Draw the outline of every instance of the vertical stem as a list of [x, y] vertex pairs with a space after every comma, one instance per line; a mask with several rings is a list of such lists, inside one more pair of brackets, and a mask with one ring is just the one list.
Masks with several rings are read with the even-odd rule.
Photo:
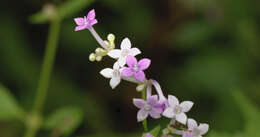
[[[145, 132], [148, 132], [147, 121], [146, 119], [142, 121], [143, 127]], [[146, 100], [146, 87], [142, 92], [142, 99]]]
[[41, 119], [41, 113], [44, 103], [46, 99], [47, 92], [49, 85], [50, 78], [53, 66], [56, 53], [57, 45], [59, 36], [60, 26], [60, 20], [57, 18], [52, 20], [50, 26], [48, 36], [43, 63], [37, 90], [36, 93], [36, 97], [32, 112], [31, 113], [28, 117], [27, 122], [26, 128], [27, 128], [25, 132], [24, 137], [35, 137], [37, 131], [40, 127]]

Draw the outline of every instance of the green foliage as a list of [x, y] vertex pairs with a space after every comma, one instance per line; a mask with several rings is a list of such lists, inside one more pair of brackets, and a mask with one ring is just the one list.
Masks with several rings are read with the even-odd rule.
[[18, 103], [8, 89], [7, 89], [2, 85], [0, 83], [0, 119], [1, 121], [5, 121], [17, 119], [24, 120], [25, 114], [21, 107], [20, 107]]
[[[93, 2], [93, 0], [70, 0], [63, 3], [55, 9], [53, 10], [57, 10], [56, 13], [59, 18], [62, 19], [69, 17], [70, 17], [74, 14], [80, 11], [87, 6]], [[49, 19], [49, 14], [53, 14], [50, 12], [54, 12], [56, 11], [50, 11], [53, 9], [44, 9], [47, 8], [51, 8], [49, 7], [45, 7], [43, 10], [35, 14], [30, 17], [31, 22], [36, 24], [43, 23], [47, 22]]]
[[83, 119], [83, 113], [81, 108], [75, 107], [67, 107], [59, 109], [58, 110], [46, 118], [46, 119], [43, 125], [43, 128], [54, 132], [56, 134], [68, 136], [69, 135], [80, 125]]
[[159, 133], [160, 133], [160, 129], [161, 129], [160, 125], [157, 125], [156, 127], [149, 132], [152, 136], [153, 134], [153, 137], [158, 137]]

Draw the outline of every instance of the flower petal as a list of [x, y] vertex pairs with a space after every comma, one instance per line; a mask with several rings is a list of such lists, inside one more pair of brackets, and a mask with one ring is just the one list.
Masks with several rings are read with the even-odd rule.
[[189, 130], [192, 130], [198, 126], [197, 122], [193, 119], [191, 119], [191, 118], [187, 120], [187, 125]]
[[112, 77], [110, 81], [110, 85], [113, 90], [121, 81], [121, 78], [119, 77]]
[[138, 48], [131, 48], [129, 54], [130, 55], [135, 56], [142, 53], [141, 52]]
[[130, 56], [130, 55], [126, 57], [126, 62], [129, 67], [133, 67], [137, 64], [137, 60], [136, 59], [134, 56]]
[[123, 68], [123, 72], [122, 70], [121, 76], [125, 77], [129, 77], [133, 75], [134, 73], [132, 69], [130, 68], [125, 68], [124, 70]]
[[176, 120], [181, 123], [185, 125], [186, 125], [187, 119], [187, 117], [185, 113], [181, 113], [177, 115], [176, 116]]
[[91, 20], [95, 19], [96, 14], [95, 16], [95, 10], [93, 8], [92, 10], [88, 12], [87, 19], [87, 20]]
[[181, 109], [182, 107], [183, 112], [188, 112], [192, 107], [194, 103], [190, 101], [183, 101], [180, 105]]
[[148, 116], [148, 112], [143, 109], [141, 109], [138, 111], [137, 118], [138, 122], [145, 120]]
[[107, 78], [112, 78], [113, 72], [114, 70], [110, 68], [106, 68], [102, 70], [101, 69], [100, 74]]
[[114, 71], [116, 69], [117, 71], [120, 67], [118, 62], [115, 62], [113, 66]]
[[145, 106], [146, 102], [142, 99], [137, 99], [135, 98], [133, 99], [133, 103], [137, 108], [141, 109]]
[[174, 118], [175, 114], [174, 113], [173, 108], [169, 107], [165, 109], [162, 115], [168, 118]]
[[192, 132], [188, 131], [186, 131], [184, 132], [182, 137], [193, 137]]
[[151, 61], [150, 59], [144, 58], [145, 59], [141, 59], [138, 63], [139, 70], [143, 70], [147, 69], [150, 65]]
[[126, 63], [126, 57], [121, 57], [123, 56], [119, 57], [118, 61], [119, 65], [119, 66], [123, 67]]
[[170, 107], [176, 107], [174, 106], [179, 105], [179, 101], [178, 100], [175, 96], [171, 95], [169, 95], [168, 98], [168, 102]]
[[75, 27], [75, 29], [73, 30], [77, 31], [86, 29], [88, 27], [85, 25], [80, 26]]
[[153, 96], [149, 96], [147, 100], [147, 103], [152, 106], [156, 106], [158, 103], [158, 95], [151, 95]]
[[161, 115], [159, 114], [161, 114], [159, 110], [155, 108], [152, 108], [149, 112], [150, 116], [155, 119], [157, 119], [161, 117]]
[[131, 47], [131, 43], [129, 39], [127, 38], [125, 38], [121, 43], [121, 47], [120, 45], [121, 49], [130, 49]]
[[144, 82], [145, 78], [145, 73], [143, 71], [139, 71], [134, 74], [136, 80], [141, 81], [139, 82]]
[[109, 56], [115, 59], [119, 58], [121, 55], [121, 50], [117, 49], [113, 49], [115, 50], [112, 50], [107, 53], [108, 55]]
[[149, 133], [148, 133], [143, 137], [154, 137]]
[[207, 133], [209, 128], [209, 126], [210, 125], [206, 124], [203, 123], [199, 125], [198, 128], [200, 131], [201, 135], [203, 135]]
[[94, 25], [95, 24], [97, 24], [99, 22], [95, 19], [88, 22], [88, 28]]
[[76, 18], [74, 18], [75, 23], [80, 26], [84, 25], [84, 18], [80, 17]]

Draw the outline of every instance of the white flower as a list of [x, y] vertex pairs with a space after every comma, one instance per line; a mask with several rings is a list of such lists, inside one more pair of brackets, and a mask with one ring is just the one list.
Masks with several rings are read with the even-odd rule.
[[141, 51], [137, 48], [131, 48], [131, 43], [129, 39], [127, 38], [126, 38], [122, 41], [121, 46], [121, 50], [119, 49], [115, 49], [108, 52], [108, 56], [109, 56], [115, 59], [118, 59], [118, 62], [121, 67], [123, 67], [126, 63], [126, 58], [128, 55], [135, 56], [141, 53]]
[[106, 68], [100, 71], [100, 74], [107, 78], [111, 78], [110, 82], [110, 86], [112, 87], [113, 90], [121, 81], [121, 73], [123, 68], [119, 68], [121, 67], [119, 65], [117, 61], [113, 66], [113, 69], [110, 68]]
[[176, 120], [177, 121], [185, 125], [187, 121], [187, 117], [185, 113], [189, 111], [193, 105], [193, 102], [189, 101], [185, 101], [179, 104], [179, 102], [177, 98], [175, 96], [169, 95], [168, 97], [168, 101], [169, 107], [164, 110], [163, 115], [164, 116], [170, 118], [175, 118]]
[[208, 124], [203, 123], [198, 126], [197, 122], [193, 119], [188, 119], [187, 123], [188, 127], [188, 129], [191, 133], [192, 132], [193, 137], [202, 137], [202, 135], [206, 134], [208, 132], [209, 126]]

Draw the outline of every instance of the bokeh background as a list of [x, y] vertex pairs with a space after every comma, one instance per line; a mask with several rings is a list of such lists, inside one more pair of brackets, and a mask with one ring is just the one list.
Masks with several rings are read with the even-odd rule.
[[[24, 122], [15, 119], [21, 115], [19, 110], [23, 108], [25, 112], [30, 112], [35, 98], [35, 94], [48, 33], [49, 22], [39, 24], [30, 16], [41, 11], [43, 6], [50, 3], [61, 6], [65, 3], [71, 3], [74, 7], [68, 11], [69, 13], [62, 22], [58, 49], [47, 98], [44, 106], [43, 117], [43, 126], [37, 134], [37, 137], [57, 137], [61, 136], [78, 137], [94, 137], [141, 136], [142, 125], [136, 121], [136, 114], [137, 110], [132, 103], [132, 98], [141, 96], [135, 91], [136, 85], [123, 81], [114, 91], [110, 88], [108, 80], [102, 77], [99, 73], [101, 69], [112, 66], [113, 60], [107, 57], [100, 62], [89, 62], [88, 55], [95, 50], [98, 44], [87, 30], [74, 32], [75, 23], [72, 18], [85, 15], [90, 9], [95, 8], [99, 23], [94, 26], [98, 33], [105, 39], [108, 33], [116, 34], [116, 44], [118, 48], [123, 38], [128, 37], [135, 47], [140, 48], [143, 54], [137, 57], [149, 57], [152, 61], [152, 65], [147, 71], [148, 77], [159, 81], [165, 94], [174, 94], [181, 100], [193, 100], [195, 104], [188, 116], [196, 119], [200, 122], [210, 123], [210, 131], [205, 137], [260, 137], [260, 99], [260, 53], [260, 14], [259, 1], [250, 0], [122, 0], [10, 0], [1, 2], [0, 23], [1, 28], [0, 33], [0, 128], [0, 137], [21, 137], [25, 129]], [[170, 120], [166, 119], [156, 120], [148, 119], [150, 129], [159, 124], [163, 127]]]

